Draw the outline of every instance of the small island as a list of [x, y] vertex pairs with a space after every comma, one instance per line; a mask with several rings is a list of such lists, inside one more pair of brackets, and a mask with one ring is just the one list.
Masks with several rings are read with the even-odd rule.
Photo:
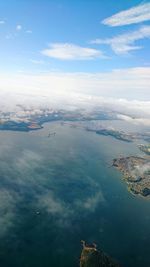
[[103, 250], [98, 250], [95, 244], [91, 245], [89, 245], [85, 244], [85, 241], [82, 241], [83, 245], [83, 247], [80, 259], [80, 267], [120, 267], [120, 265], [109, 256], [102, 251]]
[[122, 172], [124, 176], [124, 179], [128, 185], [129, 190], [133, 193], [136, 194], [138, 194], [144, 197], [150, 198], [150, 160], [149, 158], [145, 158], [134, 156], [130, 156], [128, 157], [122, 157], [113, 160], [113, 164], [112, 165]]

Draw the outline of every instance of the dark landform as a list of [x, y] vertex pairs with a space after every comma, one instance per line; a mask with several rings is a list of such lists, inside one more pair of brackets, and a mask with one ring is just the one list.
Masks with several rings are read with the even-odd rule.
[[73, 111], [69, 111], [62, 109], [57, 110], [45, 108], [37, 109], [32, 109], [26, 108], [20, 105], [16, 106], [19, 110], [12, 112], [4, 112], [0, 110], [0, 130], [21, 131], [27, 132], [35, 130], [38, 130], [42, 128], [44, 123], [49, 122], [60, 121], [63, 125], [63, 123], [67, 123], [71, 127], [75, 127], [82, 128], [88, 131], [94, 132], [99, 135], [110, 136], [121, 141], [128, 142], [132, 142], [141, 139], [145, 141], [150, 141], [150, 132], [140, 133], [129, 133], [115, 129], [111, 127], [103, 127], [100, 123], [100, 121], [104, 120], [123, 120], [117, 116], [119, 114], [113, 111], [108, 111], [101, 109], [96, 109], [92, 111], [87, 112], [86, 110], [82, 109], [78, 109]]
[[124, 176], [124, 180], [125, 180], [128, 186], [129, 190], [135, 194], [138, 194], [144, 197], [150, 198], [150, 158], [146, 158], [134, 156], [129, 156], [131, 157], [122, 157], [113, 160], [113, 166], [115, 167], [122, 172]]
[[[26, 132], [41, 129], [43, 124], [47, 122], [57, 121], [80, 122], [95, 120], [111, 120], [116, 119], [117, 121], [117, 116], [116, 114], [112, 112], [102, 111], [87, 112], [84, 110], [69, 111], [63, 110], [57, 110], [59, 111], [46, 109], [39, 110], [35, 112], [32, 110], [26, 110], [24, 107], [24, 110], [20, 112], [4, 112], [0, 111], [0, 130], [24, 131]], [[23, 111], [23, 116], [22, 114]]]
[[106, 254], [101, 250], [98, 250], [96, 247], [96, 245], [85, 245], [85, 242], [83, 242], [83, 248], [81, 253], [80, 262], [80, 267], [121, 267], [118, 263], [114, 261], [111, 257]]
[[132, 134], [126, 134], [125, 132], [121, 131], [114, 130], [110, 129], [100, 129], [102, 130], [98, 130], [97, 129], [96, 134], [102, 135], [109, 136], [115, 137], [114, 138], [122, 141], [131, 142], [133, 141], [133, 137]]
[[27, 132], [33, 130], [38, 130], [42, 128], [43, 128], [41, 124], [36, 122], [27, 123], [25, 122], [20, 122], [8, 121], [4, 123], [1, 123], [0, 126], [0, 130], [5, 130], [16, 131], [20, 131]]

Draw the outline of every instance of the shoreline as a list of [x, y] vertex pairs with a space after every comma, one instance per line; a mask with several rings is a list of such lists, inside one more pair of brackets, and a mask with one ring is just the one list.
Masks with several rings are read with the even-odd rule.
[[128, 157], [122, 157], [113, 159], [113, 161], [112, 166], [116, 168], [118, 170], [123, 174], [123, 180], [126, 182], [128, 190], [131, 193], [135, 196], [139, 195], [139, 196], [144, 198], [145, 199], [150, 199], [150, 176], [149, 171], [150, 159], [146, 157], [130, 156]]

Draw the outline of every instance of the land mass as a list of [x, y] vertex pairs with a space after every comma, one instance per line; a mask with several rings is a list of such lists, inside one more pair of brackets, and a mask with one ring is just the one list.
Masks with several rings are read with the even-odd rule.
[[97, 120], [95, 121], [102, 120], [107, 120], [118, 119], [116, 113], [101, 110], [97, 110], [89, 112], [85, 110], [79, 109], [72, 111], [63, 110], [63, 109], [58, 110], [47, 108], [36, 109], [28, 108], [28, 109], [22, 106], [18, 105], [17, 110], [13, 112], [4, 112], [0, 110], [0, 130], [24, 131], [28, 132], [28, 131], [40, 129], [44, 127], [42, 126], [45, 122], [58, 121], [82, 122], [86, 121]]
[[83, 242], [83, 248], [80, 259], [80, 267], [121, 267], [118, 263], [114, 261], [111, 257], [104, 253], [102, 250], [98, 250], [96, 247], [96, 245], [85, 245], [85, 242]]
[[122, 141], [131, 142], [133, 141], [133, 137], [132, 134], [128, 134], [122, 131], [120, 131], [109, 129], [102, 129], [97, 131], [96, 130], [96, 134], [104, 135], [106, 136], [110, 136], [114, 137], [114, 138]]
[[128, 157], [122, 157], [113, 160], [113, 166], [115, 167], [122, 172], [124, 176], [124, 180], [125, 180], [128, 186], [129, 190], [135, 194], [138, 194], [144, 197], [150, 198], [150, 158], [144, 158], [135, 156], [132, 156]]

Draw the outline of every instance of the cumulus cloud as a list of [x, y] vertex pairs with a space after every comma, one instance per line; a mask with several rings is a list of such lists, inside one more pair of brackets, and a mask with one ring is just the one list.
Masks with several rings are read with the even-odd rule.
[[105, 25], [111, 26], [111, 27], [127, 25], [138, 23], [150, 20], [150, 3], [145, 3], [131, 8], [127, 10], [122, 11], [114, 15], [103, 20], [102, 23]]
[[134, 174], [136, 175], [140, 175], [141, 176], [145, 173], [150, 171], [150, 163], [148, 162], [142, 165], [139, 165], [135, 166]]
[[17, 32], [18, 31], [21, 31], [22, 29], [22, 25], [18, 24], [16, 27]]
[[133, 118], [130, 116], [122, 114], [117, 114], [117, 118], [128, 122], [133, 124], [138, 125], [150, 126], [150, 119], [146, 118], [141, 117], [143, 118]]
[[74, 44], [68, 43], [52, 43], [54, 44], [50, 44], [49, 48], [42, 51], [40, 52], [44, 55], [49, 57], [58, 59], [63, 60], [89, 60], [101, 57], [102, 58], [104, 58], [104, 56], [103, 52], [92, 48], [82, 47]]
[[146, 38], [150, 38], [150, 26], [142, 26], [142, 27], [135, 31], [134, 31], [119, 35], [109, 39], [100, 39], [92, 40], [91, 43], [98, 44], [103, 44], [110, 45], [111, 49], [117, 54], [126, 54], [130, 51], [139, 49], [143, 48], [140, 46], [134, 45], [136, 41]]

